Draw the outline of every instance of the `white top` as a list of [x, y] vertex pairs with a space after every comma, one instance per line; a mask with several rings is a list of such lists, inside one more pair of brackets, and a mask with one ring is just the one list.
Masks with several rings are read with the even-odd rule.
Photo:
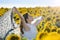
[[[36, 28], [36, 25], [38, 25], [40, 22], [42, 18], [42, 16], [39, 17], [32, 22], [31, 24], [27, 24], [29, 27], [30, 28], [30, 31], [26, 31], [23, 28], [24, 34], [23, 35], [25, 37], [28, 38], [28, 40], [31, 40], [36, 37], [36, 34], [37, 34], [37, 28]], [[34, 23], [36, 22], [38, 24], [35, 25]], [[39, 19], [39, 18], [41, 18]], [[38, 21], [38, 20], [40, 20]], [[37, 22], [36, 21], [37, 21]]]

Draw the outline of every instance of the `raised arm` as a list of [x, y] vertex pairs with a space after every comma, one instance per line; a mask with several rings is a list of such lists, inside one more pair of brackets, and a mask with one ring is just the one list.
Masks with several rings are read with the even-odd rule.
[[38, 17], [33, 20], [35, 21], [32, 21], [32, 24], [36, 26], [43, 20], [43, 17], [41, 16]]
[[30, 29], [26, 23], [24, 18], [22, 14], [21, 16], [21, 14], [14, 6], [13, 11], [13, 12], [17, 13], [21, 19], [23, 26], [23, 27], [25, 31], [29, 31]]

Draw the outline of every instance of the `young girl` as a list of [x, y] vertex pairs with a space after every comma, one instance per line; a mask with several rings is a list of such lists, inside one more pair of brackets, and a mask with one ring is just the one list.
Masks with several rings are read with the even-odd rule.
[[37, 32], [37, 28], [36, 28], [39, 23], [43, 20], [43, 17], [41, 16], [33, 20], [33, 17], [31, 16], [27, 13], [22, 16], [21, 13], [19, 13], [15, 7], [13, 8], [14, 12], [15, 12], [20, 16], [21, 20], [21, 25], [22, 29], [21, 30], [23, 34], [22, 35], [27, 38], [29, 39], [27, 40], [31, 40], [36, 37]]

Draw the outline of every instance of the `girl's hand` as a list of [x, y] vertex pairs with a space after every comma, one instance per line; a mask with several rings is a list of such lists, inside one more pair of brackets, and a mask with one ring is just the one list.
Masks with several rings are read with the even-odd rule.
[[14, 7], [12, 8], [13, 12], [16, 12], [18, 10], [16, 9], [18, 8]]
[[40, 18], [43, 20], [44, 20], [44, 17]]
[[20, 14], [16, 7], [13, 7], [13, 12], [17, 13], [19, 16]]

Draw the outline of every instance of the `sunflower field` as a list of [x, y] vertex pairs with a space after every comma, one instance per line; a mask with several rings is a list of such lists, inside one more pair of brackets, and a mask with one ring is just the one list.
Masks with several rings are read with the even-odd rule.
[[[32, 40], [60, 40], [60, 7], [38, 7], [32, 8], [28, 8], [22, 7], [24, 8], [17, 8], [18, 10], [22, 15], [26, 13], [30, 13], [30, 15], [34, 17], [34, 18], [39, 16], [43, 16], [44, 18], [44, 20], [40, 22], [41, 23], [37, 26], [37, 30], [38, 32], [35, 39], [34, 37]], [[0, 16], [3, 16], [5, 12], [9, 10], [11, 8], [2, 8], [4, 7], [0, 8]], [[20, 20], [18, 15], [15, 13], [14, 15], [14, 19], [16, 23], [16, 24], [20, 24], [20, 21], [18, 20]], [[27, 38], [23, 38], [20, 40], [27, 40]], [[11, 36], [8, 38], [7, 39], [11, 40], [9, 39]], [[12, 36], [13, 36], [13, 35], [12, 34]], [[19, 39], [18, 38], [18, 40], [19, 40]]]

